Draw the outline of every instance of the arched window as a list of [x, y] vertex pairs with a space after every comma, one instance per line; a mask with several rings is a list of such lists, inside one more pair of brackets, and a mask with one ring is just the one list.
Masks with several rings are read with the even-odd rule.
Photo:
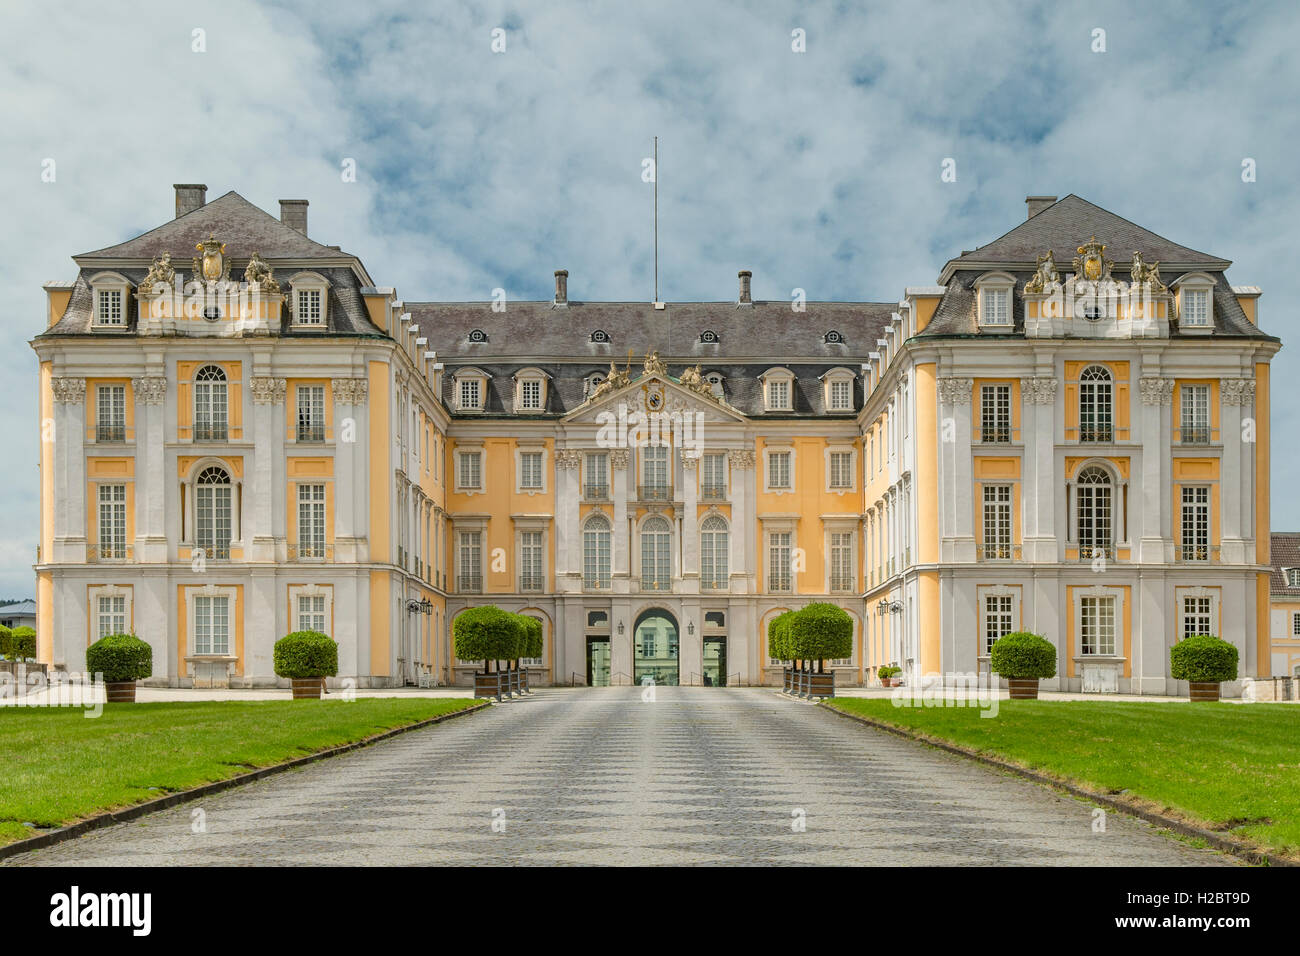
[[200, 368], [195, 377], [194, 394], [194, 441], [227, 441], [228, 412], [227, 379], [224, 370], [217, 366], [209, 365]]
[[1113, 441], [1112, 416], [1112, 397], [1113, 391], [1112, 378], [1108, 369], [1096, 365], [1085, 368], [1080, 376], [1079, 395], [1079, 416], [1080, 442], [1109, 442]]
[[1113, 557], [1113, 488], [1110, 474], [1102, 467], [1090, 466], [1080, 472], [1077, 482], [1077, 512], [1079, 552], [1081, 560], [1102, 556]]
[[701, 588], [722, 589], [728, 588], [729, 578], [729, 534], [727, 522], [720, 516], [714, 515], [705, 519], [701, 525], [700, 576]]
[[222, 559], [229, 558], [229, 548], [232, 536], [231, 486], [228, 474], [220, 467], [210, 467], [203, 470], [197, 477], [195, 503], [196, 531], [195, 545], [203, 550], [207, 558]]
[[656, 516], [646, 520], [641, 529], [641, 572], [642, 588], [648, 590], [669, 590], [671, 583], [671, 534], [669, 524], [664, 518]]
[[583, 532], [584, 576], [584, 587], [598, 589], [609, 588], [611, 576], [611, 537], [610, 522], [604, 515], [596, 514], [589, 518], [585, 524]]

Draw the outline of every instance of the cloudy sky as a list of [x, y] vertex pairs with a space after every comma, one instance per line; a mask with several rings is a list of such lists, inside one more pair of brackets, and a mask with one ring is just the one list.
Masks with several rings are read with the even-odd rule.
[[[756, 298], [786, 297], [799, 286], [813, 299], [896, 300], [906, 286], [932, 284], [946, 258], [998, 236], [1023, 218], [1026, 194], [1077, 194], [1187, 246], [1234, 260], [1230, 281], [1262, 286], [1261, 324], [1286, 339], [1300, 205], [1297, 182], [1300, 4], [1224, 4], [1194, 15], [1186, 4], [682, 2], [354, 3], [7, 3], [0, 14], [0, 294], [7, 305], [0, 330], [12, 384], [0, 414], [7, 480], [0, 486], [0, 597], [32, 595], [38, 509], [36, 360], [27, 343], [43, 326], [43, 281], [73, 277], [72, 255], [118, 242], [172, 218], [174, 182], [206, 182], [211, 199], [232, 188], [274, 213], [279, 198], [309, 198], [312, 237], [361, 255], [375, 279], [408, 299], [485, 299], [499, 286], [513, 298], [549, 298], [552, 270], [567, 267], [574, 299], [648, 300], [653, 294], [650, 187], [641, 181], [642, 161], [660, 136], [661, 296], [667, 300], [732, 298], [738, 268], [752, 268]], [[1300, 496], [1288, 494], [1300, 455], [1291, 442], [1300, 394], [1300, 350], [1284, 350], [1275, 363], [1273, 527], [1300, 528]], [[941, 182], [943, 159], [956, 160], [956, 182]], [[1245, 158], [1255, 160], [1256, 182], [1241, 181]], [[340, 176], [345, 160], [356, 161], [355, 183]], [[505, 52], [493, 52], [493, 30], [504, 30]], [[806, 52], [792, 50], [794, 30], [803, 30]]]

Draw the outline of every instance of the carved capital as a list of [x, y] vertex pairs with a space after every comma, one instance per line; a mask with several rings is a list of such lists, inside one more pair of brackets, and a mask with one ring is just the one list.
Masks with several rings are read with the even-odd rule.
[[571, 469], [576, 468], [580, 465], [582, 457], [582, 451], [571, 449], [562, 449], [555, 452], [555, 459], [557, 467], [563, 469]]
[[255, 404], [278, 404], [284, 401], [287, 388], [286, 379], [263, 376], [254, 376], [250, 382], [250, 386]]
[[332, 379], [332, 389], [335, 400], [338, 404], [349, 405], [358, 405], [365, 404], [368, 396], [368, 380], [361, 378], [353, 378], [349, 379]]
[[50, 379], [56, 403], [82, 404], [85, 394], [85, 378], [57, 377]]
[[131, 379], [136, 404], [153, 405], [162, 404], [165, 400], [167, 388], [167, 381], [165, 377], [143, 377]]
[[728, 458], [730, 466], [734, 469], [753, 468], [755, 464], [755, 453], [751, 450], [732, 450], [728, 452]]
[[629, 452], [625, 449], [617, 449], [610, 452], [610, 461], [611, 467], [618, 469], [623, 469], [627, 468], [629, 461]]
[[684, 462], [692, 462], [697, 461], [700, 457], [700, 451], [692, 448], [682, 448], [680, 454], [681, 460]]
[[1155, 377], [1145, 377], [1140, 379], [1139, 385], [1142, 402], [1147, 405], [1171, 405], [1175, 381], [1171, 379]]
[[1223, 379], [1221, 383], [1221, 390], [1222, 402], [1226, 405], [1250, 405], [1254, 402], [1256, 382], [1252, 379]]
[[941, 404], [970, 404], [973, 385], [973, 380], [968, 378], [939, 378], [938, 383], [939, 394]]
[[1047, 377], [1035, 377], [1021, 379], [1021, 387], [1023, 400], [1029, 404], [1050, 405], [1055, 403], [1057, 388], [1057, 379]]

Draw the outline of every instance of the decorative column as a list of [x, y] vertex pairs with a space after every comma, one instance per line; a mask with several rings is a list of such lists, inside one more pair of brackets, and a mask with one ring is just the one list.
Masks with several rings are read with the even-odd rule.
[[251, 536], [245, 535], [245, 540], [249, 542], [248, 561], [273, 562], [276, 558], [275, 548], [276, 532], [274, 521], [275, 476], [276, 459], [283, 456], [283, 431], [277, 434], [275, 405], [283, 405], [287, 386], [286, 379], [255, 375], [250, 382], [254, 405], [254, 427], [255, 445], [252, 475], [252, 506]]
[[699, 450], [684, 447], [680, 453], [682, 466], [682, 480], [684, 503], [681, 527], [681, 575], [683, 579], [689, 578], [692, 584], [684, 589], [689, 593], [699, 591], [699, 540], [697, 531], [698, 515], [698, 472]]
[[1025, 446], [1022, 479], [1023, 524], [1022, 533], [1022, 553], [1024, 560], [1031, 562], [1055, 562], [1061, 559], [1064, 553], [1055, 531], [1055, 507], [1061, 496], [1057, 491], [1054, 454], [1057, 395], [1057, 379], [1048, 375], [1021, 379], [1022, 411], [1022, 439]]
[[564, 591], [581, 590], [570, 577], [581, 574], [580, 543], [581, 539], [579, 502], [581, 497], [579, 468], [583, 457], [581, 451], [572, 449], [562, 449], [555, 452], [556, 476], [556, 510], [554, 550], [556, 589]]
[[358, 508], [356, 490], [358, 482], [357, 469], [365, 467], [365, 456], [356, 454], [357, 445], [361, 438], [354, 413], [356, 407], [365, 405], [368, 395], [368, 381], [362, 378], [341, 378], [332, 380], [331, 385], [335, 408], [334, 413], [335, 472], [334, 493], [335, 523], [335, 562], [354, 562], [358, 560], [356, 514]]
[[1251, 416], [1251, 406], [1254, 399], [1255, 381], [1247, 379], [1223, 379], [1220, 384], [1221, 405], [1220, 416], [1220, 439], [1223, 447], [1221, 461], [1220, 529], [1221, 541], [1220, 560], [1225, 563], [1253, 563], [1254, 553], [1247, 555], [1245, 540], [1253, 537], [1251, 516], [1254, 504], [1252, 464], [1255, 456], [1243, 448], [1243, 422]]
[[755, 465], [755, 454], [751, 449], [732, 450], [728, 453], [729, 473], [732, 505], [731, 514], [729, 569], [732, 593], [750, 593], [749, 582], [756, 569], [749, 557], [759, 545], [756, 517], [748, 504], [748, 492]]
[[[943, 450], [941, 457], [940, 493], [944, 509], [940, 532], [941, 538], [951, 538], [952, 544], [951, 561], [970, 562], [976, 559], [973, 525], [973, 468], [971, 442], [971, 399], [974, 382], [969, 378], [940, 378], [937, 383], [940, 406], [941, 443]], [[891, 554], [901, 554], [896, 525], [891, 519]]]
[[80, 377], [56, 377], [51, 380], [55, 403], [55, 450], [54, 561], [64, 563], [82, 563], [86, 561], [87, 494], [85, 480], [85, 455], [83, 449], [85, 438], [85, 379]]
[[165, 513], [165, 501], [167, 490], [164, 459], [164, 403], [167, 391], [167, 379], [161, 376], [147, 376], [132, 379], [134, 398], [137, 445], [135, 482], [136, 500], [136, 560], [140, 562], [166, 562], [168, 558], [168, 544]]
[[612, 590], [626, 592], [629, 585], [628, 579], [630, 574], [629, 559], [630, 552], [628, 519], [629, 477], [629, 451], [624, 448], [610, 451], [609, 460], [613, 475], [613, 546], [611, 560]]
[[1164, 516], [1170, 511], [1169, 496], [1171, 487], [1169, 465], [1171, 450], [1166, 438], [1175, 381], [1170, 378], [1147, 376], [1140, 379], [1139, 388], [1142, 402], [1141, 423], [1142, 432], [1141, 513], [1141, 532], [1138, 560], [1143, 563], [1164, 563], [1168, 558], [1166, 544], [1168, 526]]

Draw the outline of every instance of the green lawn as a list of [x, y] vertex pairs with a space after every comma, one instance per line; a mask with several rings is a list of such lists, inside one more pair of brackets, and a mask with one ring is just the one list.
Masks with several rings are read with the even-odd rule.
[[1203, 704], [1052, 701], [1002, 701], [996, 718], [981, 718], [978, 708], [894, 707], [890, 699], [836, 698], [829, 706], [930, 735], [1095, 789], [1136, 798], [1155, 811], [1172, 812], [1201, 825], [1243, 838], [1288, 856], [1300, 858], [1300, 708], [1283, 704]]
[[167, 702], [106, 705], [101, 717], [87, 720], [81, 708], [0, 707], [0, 845], [35, 834], [30, 822], [41, 828], [59, 827], [105, 810], [124, 807], [377, 734], [386, 730], [473, 706], [474, 700], [457, 698], [360, 698], [350, 701]]

